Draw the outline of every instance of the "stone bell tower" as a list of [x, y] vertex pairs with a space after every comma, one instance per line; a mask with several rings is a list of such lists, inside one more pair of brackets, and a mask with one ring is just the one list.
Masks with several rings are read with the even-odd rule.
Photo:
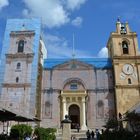
[[29, 108], [30, 104], [29, 103], [30, 99], [31, 81], [31, 67], [33, 60], [34, 55], [33, 51], [33, 47], [32, 43], [34, 38], [35, 32], [31, 30], [22, 30], [20, 31], [11, 31], [10, 34], [10, 43], [9, 48], [5, 55], [6, 59], [6, 64], [5, 69], [4, 80], [2, 84], [2, 94], [3, 106], [7, 108], [11, 108], [19, 112], [26, 112], [26, 114], [29, 114]]
[[47, 56], [47, 52], [41, 35], [41, 23], [40, 19], [34, 18], [30, 19], [9, 19], [7, 20], [2, 49], [1, 56], [0, 83], [0, 103], [4, 108], [8, 108], [9, 110], [14, 111], [21, 115], [25, 116], [29, 118], [37, 117], [38, 118], [40, 117], [41, 105], [41, 84], [43, 65], [43, 58], [44, 60]]
[[109, 53], [109, 57], [112, 59], [113, 69], [114, 71], [115, 87], [116, 106], [117, 116], [120, 112], [123, 115], [125, 113], [130, 109], [135, 106], [139, 101], [140, 103], [140, 57], [138, 49], [138, 45], [137, 36], [136, 32], [132, 32], [129, 27], [128, 23], [122, 23], [118, 20], [116, 24], [116, 31], [111, 33], [110, 37], [107, 44], [108, 49]]

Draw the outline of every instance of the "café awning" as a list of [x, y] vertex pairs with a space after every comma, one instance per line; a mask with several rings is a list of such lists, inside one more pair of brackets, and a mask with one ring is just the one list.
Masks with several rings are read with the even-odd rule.
[[3, 121], [1, 122], [6, 121], [12, 121], [23, 122], [40, 121], [39, 119], [33, 116], [26, 116], [22, 114], [17, 113], [9, 110], [10, 109], [5, 109], [0, 107], [0, 121]]

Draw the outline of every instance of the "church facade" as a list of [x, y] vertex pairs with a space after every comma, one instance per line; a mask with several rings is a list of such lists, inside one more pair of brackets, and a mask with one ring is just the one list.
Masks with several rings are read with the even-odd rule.
[[118, 20], [116, 24], [116, 31], [111, 33], [107, 45], [109, 56], [109, 58], [84, 58], [62, 59], [53, 59], [47, 58], [47, 52], [41, 36], [41, 22], [37, 19], [12, 19], [7, 21], [7, 22], [1, 56], [0, 85], [0, 103], [1, 107], [11, 109], [9, 110], [16, 111], [25, 116], [35, 116], [41, 120], [39, 124], [42, 127], [48, 127], [61, 128], [61, 122], [67, 114], [72, 121], [71, 126], [73, 130], [78, 124], [83, 131], [89, 128], [102, 128], [105, 123], [109, 118], [118, 117], [118, 114], [124, 114], [135, 106], [140, 103], [140, 55], [138, 49], [137, 34], [129, 29], [128, 23], [123, 24]]
[[[100, 127], [104, 124], [104, 120], [115, 115], [114, 104], [114, 96], [113, 77], [111, 61], [107, 59], [81, 59], [61, 60], [57, 60], [60, 64], [55, 65], [55, 60], [47, 60], [46, 58], [45, 62], [43, 74], [43, 79], [42, 88], [43, 92], [42, 99], [42, 124], [47, 124], [51, 127], [52, 126], [59, 126], [61, 121], [67, 113], [72, 121], [72, 128], [75, 128], [76, 124], [78, 123], [82, 129], [86, 129], [87, 126], [92, 128], [93, 126]], [[53, 61], [53, 66], [52, 64]]]

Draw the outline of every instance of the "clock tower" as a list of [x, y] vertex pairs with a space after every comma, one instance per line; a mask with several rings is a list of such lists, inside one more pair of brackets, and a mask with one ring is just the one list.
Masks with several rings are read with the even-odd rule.
[[119, 21], [117, 21], [116, 26], [116, 31], [111, 33], [110, 37], [107, 44], [109, 55], [109, 56], [112, 60], [114, 74], [115, 84], [114, 88], [115, 88], [116, 105], [116, 109], [117, 115], [117, 117], [120, 112], [122, 115], [128, 111], [138, 103], [140, 102], [140, 57], [138, 49], [138, 45], [137, 36], [136, 32], [132, 32], [129, 27], [128, 23], [122, 23]]

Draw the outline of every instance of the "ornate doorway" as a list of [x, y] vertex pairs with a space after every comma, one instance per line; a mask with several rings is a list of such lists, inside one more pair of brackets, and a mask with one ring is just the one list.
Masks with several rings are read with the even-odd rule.
[[69, 108], [69, 115], [72, 122], [71, 125], [71, 129], [76, 129], [78, 125], [80, 128], [80, 109], [78, 105], [73, 104], [73, 106], [72, 104]]

